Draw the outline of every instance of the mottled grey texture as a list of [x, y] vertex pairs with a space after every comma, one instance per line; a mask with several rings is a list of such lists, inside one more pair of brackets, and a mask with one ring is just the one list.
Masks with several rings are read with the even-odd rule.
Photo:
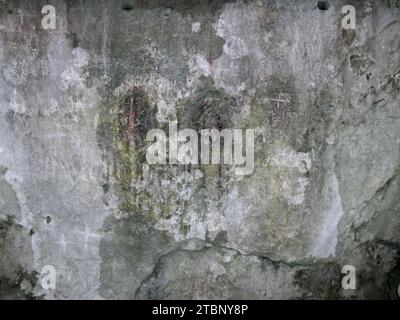
[[[57, 31], [41, 30], [43, 1], [1, 1], [0, 11], [0, 298], [89, 299], [221, 298], [225, 299], [368, 298], [396, 298], [400, 277], [400, 1], [353, 1], [357, 14], [357, 30], [343, 30], [341, 9], [348, 1], [328, 1], [328, 10], [319, 10], [316, 1], [253, 0], [243, 1], [173, 1], [169, 0], [133, 1], [53, 1], [57, 14]], [[166, 165], [150, 166], [145, 162], [146, 132], [152, 128], [166, 128], [168, 120], [178, 120], [179, 128], [256, 128], [255, 170], [251, 176], [237, 176], [229, 165]], [[357, 271], [357, 290], [341, 289], [342, 265], [353, 264]], [[46, 264], [57, 269], [57, 289], [43, 290], [40, 273]], [[132, 128], [125, 116], [130, 101], [139, 124]], [[277, 106], [276, 97], [289, 101]]]

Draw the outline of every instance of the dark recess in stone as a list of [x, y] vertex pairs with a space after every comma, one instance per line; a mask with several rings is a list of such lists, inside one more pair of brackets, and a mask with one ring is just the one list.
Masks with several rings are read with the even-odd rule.
[[128, 11], [128, 12], [132, 10], [133, 10], [133, 6], [130, 4], [123, 4], [122, 9], [124, 11]]
[[50, 216], [47, 216], [46, 219], [46, 223], [49, 224], [51, 223], [52, 219]]
[[328, 5], [327, 1], [318, 1], [317, 6], [319, 10], [323, 10], [324, 11], [329, 9], [329, 3]]
[[14, 223], [13, 218], [12, 216], [7, 216], [6, 220], [2, 221], [1, 219], [0, 222], [0, 237], [6, 235], [6, 234], [10, 228], [13, 224]]
[[73, 48], [75, 48], [79, 47], [79, 41], [76, 33], [72, 33], [71, 36], [72, 44]]
[[21, 289], [21, 284], [25, 281], [30, 284], [31, 287], [35, 287], [38, 280], [38, 273], [35, 271], [31, 272], [26, 270], [20, 265], [11, 279], [6, 277], [0, 276], [0, 300], [39, 300], [42, 298], [39, 296], [34, 296], [33, 293], [28, 290]]

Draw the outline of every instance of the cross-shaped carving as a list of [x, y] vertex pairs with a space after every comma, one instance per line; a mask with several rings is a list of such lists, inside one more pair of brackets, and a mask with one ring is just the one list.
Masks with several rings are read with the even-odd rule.
[[282, 92], [280, 92], [277, 99], [271, 98], [269, 98], [269, 100], [277, 102], [276, 110], [276, 116], [279, 128], [282, 128], [284, 123], [285, 117], [285, 108], [284, 104], [286, 103], [290, 103], [290, 100], [286, 100], [282, 99]]

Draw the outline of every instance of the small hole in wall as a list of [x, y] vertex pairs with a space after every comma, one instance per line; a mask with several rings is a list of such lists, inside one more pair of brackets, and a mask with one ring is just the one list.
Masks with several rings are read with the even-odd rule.
[[50, 216], [47, 216], [46, 219], [46, 223], [49, 224], [51, 223], [52, 219]]
[[318, 1], [317, 6], [319, 10], [324, 10], [322, 11], [328, 10], [329, 6], [330, 5], [326, 2], [328, 1]]
[[78, 38], [76, 33], [72, 33], [71, 35], [72, 39], [72, 44], [73, 48], [77, 48], [79, 45], [79, 43]]
[[125, 4], [122, 6], [122, 10], [130, 12], [128, 11], [130, 11], [134, 8], [133, 7], [131, 4]]

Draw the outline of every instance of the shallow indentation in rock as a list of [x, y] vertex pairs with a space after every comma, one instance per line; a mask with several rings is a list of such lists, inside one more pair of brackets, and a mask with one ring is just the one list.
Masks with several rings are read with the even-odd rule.
[[97, 135], [99, 146], [103, 150], [105, 159], [107, 164], [107, 168], [103, 190], [107, 192], [110, 186], [117, 188], [116, 192], [120, 199], [120, 208], [124, 211], [131, 211], [138, 207], [134, 204], [136, 200], [135, 188], [132, 188], [132, 184], [135, 180], [139, 179], [142, 171], [142, 166], [145, 162], [145, 138], [147, 133], [155, 124], [156, 106], [151, 106], [146, 95], [141, 89], [135, 87], [130, 89], [123, 95], [116, 98], [112, 97], [100, 115], [100, 119], [97, 131]]

